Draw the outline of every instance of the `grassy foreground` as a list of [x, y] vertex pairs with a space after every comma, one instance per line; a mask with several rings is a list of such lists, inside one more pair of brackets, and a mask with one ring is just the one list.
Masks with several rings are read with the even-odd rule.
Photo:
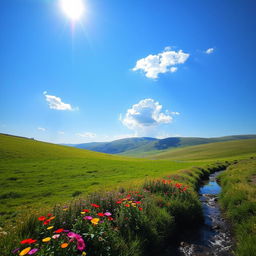
[[196, 163], [168, 161], [158, 161], [135, 159], [128, 158], [68, 147], [12, 136], [0, 135], [0, 185], [1, 189], [0, 194], [0, 227], [9, 220], [14, 222], [19, 214], [28, 211], [32, 211], [35, 209], [54, 206], [58, 202], [65, 202], [95, 191], [111, 189], [119, 187], [122, 182], [122, 186], [141, 183], [146, 177], [160, 177], [180, 169], [202, 164], [203, 163]]
[[220, 170], [226, 167], [229, 163], [212, 165], [204, 168], [196, 168], [181, 170], [159, 179], [148, 180], [136, 188], [129, 190], [122, 189], [118, 192], [98, 192], [84, 198], [76, 200], [66, 205], [58, 205], [50, 212], [46, 211], [31, 215], [25, 219], [13, 229], [8, 229], [7, 233], [0, 238], [1, 255], [29, 255], [48, 256], [52, 255], [65, 256], [81, 255], [108, 256], [128, 256], [159, 255], [163, 253], [165, 247], [177, 238], [177, 234], [181, 233], [185, 229], [198, 225], [202, 221], [201, 206], [196, 191], [200, 180], [206, 175], [214, 171]]
[[254, 256], [256, 252], [256, 158], [252, 158], [254, 159], [240, 161], [236, 164], [231, 165], [228, 169], [219, 176], [221, 184], [223, 190], [221, 194], [220, 202], [226, 213], [227, 217], [231, 222], [233, 226], [236, 240], [237, 240], [235, 254], [238, 256]]

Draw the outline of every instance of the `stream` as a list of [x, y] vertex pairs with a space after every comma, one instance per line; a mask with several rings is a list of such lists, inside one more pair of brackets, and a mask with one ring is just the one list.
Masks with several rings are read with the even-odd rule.
[[202, 185], [199, 191], [200, 200], [202, 204], [203, 210], [204, 223], [199, 228], [199, 229], [190, 234], [188, 238], [182, 241], [179, 246], [177, 255], [184, 256], [203, 256], [207, 255], [220, 256], [231, 256], [234, 242], [231, 235], [229, 226], [225, 219], [221, 215], [220, 207], [218, 203], [218, 196], [221, 191], [221, 187], [217, 184], [216, 178], [220, 172], [215, 172], [209, 176], [209, 180]]

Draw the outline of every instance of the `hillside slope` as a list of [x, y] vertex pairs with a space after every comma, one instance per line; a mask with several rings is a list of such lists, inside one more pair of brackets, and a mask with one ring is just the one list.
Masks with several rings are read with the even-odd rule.
[[97, 190], [108, 189], [142, 181], [147, 177], [158, 177], [182, 168], [186, 168], [191, 166], [195, 163], [179, 163], [171, 161], [159, 161], [136, 159], [106, 154], [64, 146], [41, 142], [30, 139], [0, 134], [0, 226], [1, 222], [25, 210], [35, 210], [39, 207], [50, 207], [57, 203], [63, 202], [69, 200], [83, 193], [89, 193]]
[[165, 152], [151, 156], [150, 158], [155, 159], [184, 160], [188, 161], [193, 160], [214, 159], [233, 158], [238, 157], [238, 158], [250, 156], [256, 156], [256, 139], [248, 139], [246, 140], [238, 140], [234, 141], [218, 142], [202, 145], [193, 146], [182, 148], [177, 149], [169, 150]]

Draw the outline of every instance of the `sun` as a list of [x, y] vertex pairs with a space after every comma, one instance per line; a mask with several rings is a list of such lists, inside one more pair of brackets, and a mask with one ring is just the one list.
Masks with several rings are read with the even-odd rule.
[[84, 12], [84, 4], [83, 0], [60, 0], [60, 4], [61, 8], [63, 11], [67, 16], [67, 17], [73, 21], [75, 21], [79, 20], [82, 16]]

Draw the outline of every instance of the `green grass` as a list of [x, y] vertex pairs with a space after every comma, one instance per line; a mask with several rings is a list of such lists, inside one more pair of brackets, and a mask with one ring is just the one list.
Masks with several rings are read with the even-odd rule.
[[[49, 211], [56, 217], [48, 223], [44, 223], [38, 220], [38, 217], [43, 215], [47, 217], [49, 212], [45, 209], [38, 213], [32, 214], [20, 222], [12, 229], [7, 228], [7, 235], [0, 235], [0, 241], [1, 255], [4, 256], [10, 255], [10, 251], [18, 247], [21, 251], [28, 246], [27, 244], [21, 245], [20, 241], [30, 238], [37, 240], [30, 247], [39, 249], [37, 256], [50, 256], [54, 255], [63, 256], [82, 255], [76, 249], [76, 241], [70, 241], [68, 246], [65, 250], [60, 248], [61, 243], [68, 242], [67, 233], [62, 233], [60, 237], [56, 239], [51, 239], [48, 244], [41, 241], [46, 237], [52, 237], [55, 230], [62, 228], [76, 233], [82, 236], [87, 245], [84, 249], [88, 255], [115, 256], [130, 256], [157, 255], [173, 242], [177, 238], [177, 234], [182, 233], [189, 226], [197, 227], [202, 221], [201, 205], [195, 190], [201, 178], [211, 172], [225, 168], [228, 163], [212, 165], [204, 168], [193, 168], [169, 173], [169, 175], [160, 179], [149, 179], [139, 186], [130, 188], [133, 190], [125, 190], [105, 192], [102, 191], [71, 202], [65, 206], [59, 205]], [[94, 225], [84, 218], [87, 214], [104, 221]], [[111, 220], [103, 216], [99, 217], [96, 213], [100, 213], [111, 212]], [[96, 209], [92, 203], [98, 205]], [[84, 208], [87, 213], [82, 214]], [[54, 228], [48, 230], [49, 225]]]
[[221, 195], [220, 202], [225, 211], [227, 217], [231, 222], [233, 226], [234, 231], [236, 240], [237, 240], [235, 253], [238, 256], [254, 256], [256, 251], [256, 158], [253, 159], [240, 161], [236, 164], [232, 165], [224, 172], [223, 172], [219, 178], [223, 189]]
[[202, 164], [200, 162], [196, 163], [168, 161], [158, 161], [134, 159], [111, 155], [51, 144], [13, 136], [0, 135], [0, 141], [1, 145], [0, 152], [1, 157], [0, 162], [0, 185], [1, 189], [0, 196], [0, 209], [1, 219], [0, 227], [7, 221], [25, 211], [29, 211], [43, 207], [50, 207], [59, 202], [69, 201], [75, 197], [79, 197], [94, 191], [110, 189], [131, 184], [138, 184], [148, 177], [159, 177], [176, 170]]
[[[124, 190], [128, 187], [141, 189], [144, 182], [144, 189], [153, 186], [152, 195], [145, 202], [145, 214], [134, 215], [132, 220], [137, 219], [141, 229], [149, 230], [145, 233], [135, 233], [133, 222], [130, 223], [130, 235], [126, 236], [126, 224], [121, 211], [116, 215], [122, 219], [118, 226], [123, 227], [123, 233], [109, 242], [117, 252], [116, 255], [120, 255], [120, 249], [126, 255], [144, 255], [149, 248], [143, 239], [145, 234], [157, 249], [167, 236], [164, 222], [168, 223], [170, 231], [180, 228], [186, 219], [191, 223], [190, 217], [200, 215], [197, 198], [195, 194], [186, 201], [180, 200], [162, 198], [162, 193], [170, 190], [160, 183], [151, 182], [152, 179], [168, 175], [172, 179], [190, 185], [192, 195], [197, 188], [198, 182], [204, 175], [222, 166], [220, 164], [216, 167], [192, 168], [192, 166], [201, 166], [221, 160], [227, 160], [242, 159], [256, 154], [256, 140], [252, 139], [208, 144], [177, 149], [153, 156], [159, 160], [140, 159], [106, 154], [31, 140], [14, 136], [0, 135], [1, 146], [0, 151], [0, 207], [1, 221], [0, 226], [8, 227], [8, 236], [4, 235], [5, 229], [0, 231], [1, 246], [6, 246], [10, 249], [18, 239], [32, 235], [31, 231], [35, 226], [35, 215], [26, 219], [26, 214], [34, 213], [37, 217], [42, 210], [47, 211], [57, 204], [66, 204], [71, 207], [69, 212], [75, 219], [84, 205], [77, 206], [77, 202], [84, 202], [88, 195], [96, 191], [98, 196], [93, 198], [93, 202], [101, 202], [102, 198], [109, 198], [103, 193], [108, 190], [114, 190], [123, 186]], [[238, 242], [237, 251], [238, 256], [250, 256], [255, 248], [255, 188], [256, 172], [255, 159], [248, 160], [241, 160], [222, 175], [221, 179], [223, 190], [221, 202], [228, 216], [233, 223]], [[157, 236], [159, 232], [164, 236], [157, 242]], [[131, 247], [132, 254], [128, 254]], [[58, 206], [54, 209], [63, 209]], [[99, 246], [98, 251], [104, 248]], [[111, 236], [115, 237], [115, 231]], [[49, 252], [41, 252], [45, 255]]]
[[247, 158], [251, 156], [256, 156], [256, 139], [248, 139], [246, 140], [239, 140], [235, 141], [219, 142], [202, 145], [193, 146], [176, 149], [166, 151], [166, 152], [150, 156], [150, 158], [160, 160], [166, 159], [171, 160], [193, 161], [197, 160], [201, 161], [202, 160], [219, 160], [234, 159]]

